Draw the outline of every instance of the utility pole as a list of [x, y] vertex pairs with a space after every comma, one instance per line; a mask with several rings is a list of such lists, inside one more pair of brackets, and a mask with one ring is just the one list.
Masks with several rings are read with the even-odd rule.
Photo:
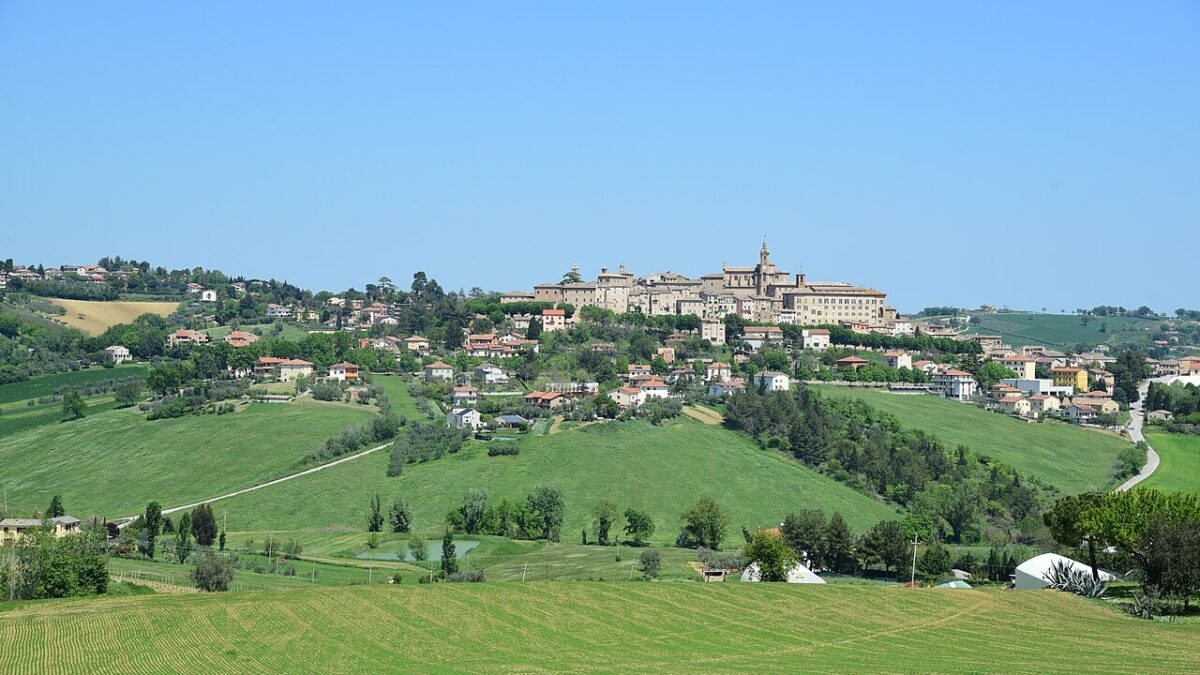
[[910, 581], [910, 586], [915, 586], [915, 568], [917, 556], [917, 545], [919, 544], [919, 540], [916, 534], [914, 534], [913, 547], [913, 556], [912, 569]]

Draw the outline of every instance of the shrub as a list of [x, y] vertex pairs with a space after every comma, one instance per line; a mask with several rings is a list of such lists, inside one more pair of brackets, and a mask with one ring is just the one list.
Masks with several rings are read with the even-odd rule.
[[515, 456], [520, 454], [519, 444], [514, 441], [501, 441], [498, 439], [489, 443], [488, 456]]
[[640, 559], [641, 566], [644, 576], [648, 579], [653, 579], [657, 577], [659, 573], [661, 565], [661, 560], [659, 552], [655, 550], [647, 550], [642, 552]]
[[314, 399], [322, 401], [337, 401], [342, 399], [343, 395], [341, 387], [336, 382], [320, 382], [311, 387], [311, 392]]
[[197, 557], [192, 572], [192, 580], [200, 590], [208, 592], [220, 592], [227, 591], [234, 575], [233, 567], [230, 562], [218, 554], [210, 550], [206, 550]]
[[457, 572], [446, 574], [445, 581], [450, 582], [481, 582], [485, 581], [484, 570], [472, 570], [470, 571]]
[[1057, 561], [1052, 564], [1048, 574], [1050, 587], [1058, 590], [1077, 594], [1086, 597], [1093, 598], [1102, 596], [1107, 591], [1107, 586], [1104, 582], [1094, 579], [1089, 571], [1074, 567], [1062, 561]]

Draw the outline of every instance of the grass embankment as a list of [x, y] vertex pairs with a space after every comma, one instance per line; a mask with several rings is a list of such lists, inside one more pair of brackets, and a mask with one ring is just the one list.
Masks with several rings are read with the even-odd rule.
[[405, 495], [414, 507], [416, 526], [424, 530], [439, 528], [447, 512], [460, 506], [464, 492], [473, 487], [486, 487], [492, 492], [493, 502], [522, 500], [537, 485], [553, 485], [563, 491], [567, 509], [562, 533], [563, 541], [578, 541], [581, 529], [591, 527], [591, 509], [604, 498], [623, 508], [647, 509], [657, 526], [653, 541], [670, 544], [678, 533], [680, 513], [704, 494], [715, 498], [733, 517], [729, 537], [739, 538], [738, 526], [775, 526], [787, 512], [809, 507], [842, 512], [851, 524], [860, 530], [879, 520], [897, 517], [893, 509], [807, 468], [784, 454], [760, 450], [751, 439], [732, 431], [681, 418], [656, 428], [644, 423], [594, 425], [545, 436], [525, 436], [518, 456], [488, 457], [483, 443], [470, 443], [464, 451], [425, 464], [407, 464], [401, 477], [387, 478], [388, 453], [384, 452], [224, 502], [222, 508], [229, 510], [232, 530], [294, 530], [342, 526], [362, 530], [370, 495], [378, 492], [386, 502]]
[[415, 401], [409, 391], [407, 377], [399, 375], [373, 375], [371, 383], [382, 388], [387, 395], [394, 411], [412, 421], [422, 421], [427, 417], [417, 410]]
[[1160, 456], [1160, 467], [1139, 485], [1162, 490], [1186, 492], [1200, 492], [1200, 436], [1170, 433], [1162, 431], [1147, 431], [1146, 436], [1147, 440]]
[[[114, 379], [143, 378], [150, 367], [146, 364], [126, 364], [111, 369], [93, 368], [73, 372], [59, 373], [34, 377], [27, 381], [0, 385], [0, 438], [40, 426], [60, 423], [65, 419], [61, 404], [53, 402], [38, 403], [36, 399], [54, 394], [55, 390], [63, 386], [83, 387]], [[118, 404], [110, 391], [99, 395], [83, 397], [87, 407], [87, 416], [118, 408]]]
[[49, 301], [67, 310], [65, 314], [58, 318], [72, 328], [76, 328], [90, 335], [99, 335], [112, 326], [123, 323], [129, 323], [143, 314], [149, 313], [164, 317], [174, 312], [179, 306], [179, 302], [97, 301], [70, 300], [54, 298]]
[[973, 405], [950, 401], [929, 395], [893, 394], [876, 390], [820, 385], [819, 389], [826, 395], [858, 398], [881, 410], [894, 414], [903, 426], [921, 429], [934, 434], [951, 450], [959, 444], [965, 444], [977, 453], [994, 457], [1029, 475], [1038, 477], [1065, 493], [1071, 494], [1094, 490], [1104, 490], [1115, 485], [1111, 473], [1119, 452], [1129, 446], [1129, 441], [1108, 433], [1055, 422], [1033, 424], [1004, 415], [983, 410]]
[[1095, 602], [1058, 592], [918, 590], [864, 585], [795, 586], [782, 584], [576, 583], [517, 583], [332, 587], [219, 594], [154, 595], [31, 604], [0, 613], [0, 671], [13, 674], [78, 672], [85, 661], [90, 672], [220, 672], [224, 671], [391, 672], [553, 672], [576, 671], [641, 672], [897, 672], [1195, 672], [1200, 669], [1200, 626], [1135, 621]]
[[1086, 326], [1081, 316], [1031, 313], [998, 313], [977, 315], [981, 324], [969, 326], [967, 333], [1003, 336], [1008, 344], [1015, 346], [1034, 344], [1056, 347], [1072, 346], [1079, 343], [1094, 344], [1116, 344], [1146, 340], [1161, 324], [1161, 320], [1118, 317], [1088, 317]]
[[140, 512], [148, 501], [157, 500], [166, 508], [236, 490], [300, 469], [308, 449], [352, 424], [367, 420], [375, 408], [307, 400], [292, 404], [253, 404], [233, 414], [191, 416], [149, 422], [133, 409], [102, 412], [77, 421], [43, 426], [0, 437], [0, 483], [6, 489], [12, 515], [45, 509], [53, 494], [61, 494], [69, 512], [76, 516], [99, 515], [114, 517]]
[[[284, 321], [280, 324], [282, 328], [279, 333], [275, 333], [275, 324], [258, 324], [241, 326], [239, 330], [256, 334], [260, 333], [264, 337], [278, 337], [290, 340], [298, 340], [308, 335], [308, 331], [293, 322]], [[214, 341], [222, 339], [234, 330], [231, 326], [217, 326], [200, 331], [206, 334]]]
[[80, 388], [93, 384], [110, 380], [134, 378], [144, 378], [150, 370], [150, 365], [143, 363], [127, 363], [111, 368], [95, 367], [74, 371], [35, 376], [25, 381], [0, 385], [0, 405], [9, 404], [54, 394], [56, 389], [66, 386]]

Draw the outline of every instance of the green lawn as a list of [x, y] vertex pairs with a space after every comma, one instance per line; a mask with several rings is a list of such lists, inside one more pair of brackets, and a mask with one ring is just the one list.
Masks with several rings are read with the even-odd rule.
[[[378, 584], [385, 583], [392, 571], [379, 567], [373, 568], [330, 564], [308, 560], [296, 560], [289, 563], [297, 571], [294, 576], [241, 569], [236, 570], [230, 590], [277, 589], [303, 587], [315, 585], [341, 585], [374, 583]], [[192, 587], [190, 575], [193, 566], [190, 562], [182, 565], [162, 559], [153, 561], [109, 558], [109, 575], [115, 579], [136, 582], [140, 580]], [[267, 561], [264, 556], [243, 555], [243, 559], [257, 561], [265, 567]], [[415, 583], [418, 574], [412, 573], [407, 576]]]
[[43, 426], [0, 437], [0, 487], [7, 490], [10, 515], [21, 515], [46, 508], [53, 494], [62, 494], [68, 512], [81, 518], [89, 515], [122, 516], [141, 511], [149, 500], [158, 500], [165, 508], [249, 486], [300, 468], [308, 450], [351, 424], [367, 420], [372, 411], [355, 405], [309, 401], [293, 404], [253, 404], [234, 414], [193, 416], [148, 422], [134, 408], [93, 414], [81, 420]]
[[1114, 317], [1087, 317], [1088, 323], [1084, 325], [1080, 316], [1030, 313], [999, 313], [995, 314], [978, 314], [981, 324], [969, 326], [967, 332], [977, 334], [991, 334], [1003, 336], [1008, 344], [1015, 346], [1034, 344], [1056, 347], [1067, 347], [1078, 343], [1097, 344], [1101, 343], [1116, 344], [1146, 340], [1161, 324], [1161, 320]]
[[149, 371], [151, 365], [143, 363], [127, 363], [112, 368], [94, 367], [80, 370], [36, 376], [26, 381], [0, 385], [0, 405], [51, 395], [61, 386], [80, 387], [109, 380], [137, 377], [144, 378]]
[[[64, 416], [61, 403], [49, 403], [32, 406], [22, 404], [7, 406], [0, 415], [0, 438], [23, 431], [45, 425], [64, 423]], [[118, 408], [118, 404], [110, 393], [84, 398], [87, 405], [86, 415], [90, 416]]]
[[1139, 485], [1170, 491], [1200, 492], [1200, 436], [1170, 433], [1161, 431], [1149, 431], [1146, 435], [1148, 442], [1159, 453], [1161, 462], [1159, 468]]
[[210, 594], [161, 594], [34, 603], [0, 612], [0, 673], [83, 672], [140, 673], [287, 672], [353, 673], [358, 672], [989, 672], [1200, 672], [1200, 624], [1136, 621], [1103, 604], [1056, 591], [936, 590], [861, 584], [804, 585], [758, 584], [532, 582], [299, 588]]
[[[584, 546], [579, 544], [550, 544], [526, 554], [507, 558], [470, 555], [471, 565], [483, 567], [487, 581], [521, 581], [523, 574], [526, 581], [565, 581], [623, 581], [641, 577], [639, 557], [645, 549], [621, 546], [619, 561], [617, 547]], [[659, 552], [661, 563], [660, 578], [699, 580], [700, 576], [689, 566], [688, 562], [698, 560], [695, 550], [667, 547], [651, 549]]]
[[705, 494], [714, 497], [731, 514], [730, 540], [740, 539], [740, 526], [775, 526], [789, 511], [817, 507], [840, 512], [860, 531], [878, 520], [897, 517], [893, 509], [807, 468], [784, 454], [760, 450], [751, 439], [732, 431], [682, 418], [657, 428], [644, 423], [596, 425], [552, 435], [525, 437], [518, 456], [488, 457], [482, 443], [471, 443], [465, 451], [423, 464], [408, 464], [400, 477], [387, 478], [388, 453], [383, 452], [221, 503], [229, 512], [231, 530], [290, 530], [346, 527], [363, 531], [370, 494], [379, 493], [386, 504], [402, 494], [412, 502], [418, 529], [436, 532], [448, 511], [460, 505], [464, 493], [471, 487], [487, 487], [494, 500], [520, 500], [537, 485], [554, 485], [563, 491], [567, 507], [562, 540], [577, 543], [582, 528], [590, 526], [592, 508], [603, 499], [613, 500], [622, 510], [629, 507], [648, 510], [657, 526], [654, 542], [672, 543], [679, 530], [681, 512]]
[[893, 394], [876, 390], [820, 385], [819, 389], [827, 395], [859, 398], [880, 409], [896, 415], [904, 426], [917, 428], [936, 434], [950, 450], [963, 443], [976, 452], [1000, 459], [1029, 475], [1037, 476], [1066, 493], [1078, 493], [1094, 489], [1102, 490], [1112, 486], [1111, 471], [1119, 452], [1129, 445], [1128, 441], [1107, 433], [1066, 424], [1051, 422], [1032, 424], [970, 405], [927, 395]]
[[417, 409], [413, 398], [409, 391], [408, 377], [401, 375], [372, 375], [372, 384], [380, 386], [388, 396], [393, 409], [399, 414], [410, 420], [420, 420], [425, 417]]

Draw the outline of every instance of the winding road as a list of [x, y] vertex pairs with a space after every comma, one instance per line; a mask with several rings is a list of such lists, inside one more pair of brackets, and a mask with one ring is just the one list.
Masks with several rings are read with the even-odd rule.
[[[1130, 406], [1131, 421], [1128, 428], [1130, 438], [1135, 444], [1145, 440], [1142, 430], [1144, 417], [1143, 407], [1151, 380], [1147, 380], [1139, 384], [1139, 400]], [[1147, 443], [1147, 460], [1141, 471], [1117, 487], [1114, 491], [1118, 492], [1127, 490], [1135, 486], [1153, 474], [1160, 464], [1159, 454]], [[1167, 377], [1165, 378], [1158, 378], [1152, 381], [1167, 381], [1173, 378]]]

